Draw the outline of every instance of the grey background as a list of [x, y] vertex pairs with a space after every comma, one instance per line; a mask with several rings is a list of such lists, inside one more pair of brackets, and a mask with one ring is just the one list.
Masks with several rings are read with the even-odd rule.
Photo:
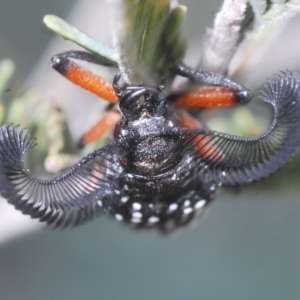
[[[57, 231], [41, 230], [0, 246], [0, 300], [23, 299], [214, 299], [281, 299], [300, 299], [300, 211], [299, 190], [287, 190], [281, 191], [263, 190], [255, 184], [237, 193], [232, 191], [221, 191], [218, 198], [205, 216], [195, 227], [170, 236], [163, 236], [150, 233], [131, 230], [106, 217], [100, 218], [89, 224], [73, 230]], [[26, 80], [28, 86], [35, 83], [53, 89], [63, 97], [65, 92], [59, 92], [60, 85], [66, 86], [64, 80], [53, 85], [52, 79], [45, 82], [44, 75], [38, 72], [44, 67], [45, 72], [50, 72], [47, 59], [42, 53], [54, 35], [43, 28], [41, 21], [44, 14], [53, 13], [62, 17], [66, 16], [74, 1], [0, 0], [0, 57], [11, 57], [17, 65], [16, 82]], [[220, 1], [211, 1], [199, 5], [199, 1], [190, 1], [187, 24], [184, 31], [198, 37], [212, 21], [214, 13], [220, 5]], [[300, 61], [300, 50], [281, 40], [288, 39], [288, 34], [284, 34], [263, 61], [272, 74], [272, 67], [279, 69], [292, 68], [289, 57], [294, 56], [293, 63], [297, 69]], [[279, 56], [271, 57], [275, 50], [281, 53], [280, 57], [286, 58], [286, 65], [278, 66]], [[34, 70], [33, 80], [27, 76], [41, 57], [42, 67]], [[93, 23], [88, 20], [79, 18], [73, 25]], [[73, 118], [79, 115], [78, 109], [71, 107]], [[292, 40], [297, 40], [300, 31], [296, 30], [293, 34]], [[50, 47], [71, 48], [69, 44]], [[260, 70], [254, 70], [254, 74], [261, 74]], [[191, 42], [196, 50], [197, 42]], [[298, 23], [299, 16], [293, 22]], [[95, 10], [91, 4], [91, 12]]]

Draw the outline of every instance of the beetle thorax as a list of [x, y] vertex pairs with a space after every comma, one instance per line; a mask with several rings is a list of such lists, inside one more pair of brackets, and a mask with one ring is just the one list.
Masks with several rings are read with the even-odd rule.
[[[166, 101], [161, 91], [151, 88], [146, 88], [142, 88], [130, 93], [123, 97], [120, 102], [120, 108], [123, 113], [122, 121], [117, 125], [115, 133], [116, 138], [122, 138], [124, 147], [120, 152], [119, 156], [121, 164], [125, 167], [127, 171], [133, 173], [144, 176], [152, 176], [161, 174], [169, 170], [177, 164], [180, 160], [180, 151], [177, 150], [180, 146], [180, 139], [176, 127], [172, 121], [172, 113], [167, 107]], [[145, 97], [144, 101], [139, 101], [141, 96]]]

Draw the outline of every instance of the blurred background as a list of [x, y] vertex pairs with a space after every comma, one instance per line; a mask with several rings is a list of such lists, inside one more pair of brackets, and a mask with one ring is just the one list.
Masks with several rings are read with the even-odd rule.
[[[107, 217], [103, 217], [76, 229], [60, 231], [45, 229], [34, 221], [16, 211], [2, 199], [0, 205], [0, 300], [23, 299], [170, 299], [279, 299], [300, 299], [300, 187], [283, 186], [280, 190], [266, 180], [259, 184], [255, 184], [238, 191], [222, 190], [209, 210], [196, 226], [169, 236], [132, 230]], [[68, 118], [73, 139], [77, 139], [93, 120], [88, 110], [84, 116], [83, 107], [92, 111], [101, 108], [99, 101], [66, 81], [54, 72], [49, 66], [50, 56], [68, 49], [75, 49], [73, 44], [64, 40], [45, 28], [41, 21], [45, 14], [53, 14], [66, 19], [73, 25], [107, 45], [111, 45], [109, 29], [108, 6], [105, 1], [83, 0], [77, 3], [73, 0], [54, 1], [22, 0], [0, 0], [0, 58], [10, 58], [15, 62], [16, 70], [11, 86], [19, 86], [21, 92], [29, 88], [36, 87], [62, 101], [62, 106]], [[283, 26], [275, 38], [269, 41], [263, 57], [253, 65], [253, 70], [245, 83], [252, 88], [260, 86], [266, 78], [279, 71], [289, 69], [300, 71], [300, 14], [295, 16]], [[188, 63], [196, 62], [200, 43], [206, 27], [211, 25], [215, 14], [223, 1], [208, 1], [200, 5], [197, 1], [180, 1], [188, 7], [188, 13], [183, 32], [189, 37]], [[276, 177], [286, 176], [283, 169]], [[286, 178], [286, 183], [292, 178]]]

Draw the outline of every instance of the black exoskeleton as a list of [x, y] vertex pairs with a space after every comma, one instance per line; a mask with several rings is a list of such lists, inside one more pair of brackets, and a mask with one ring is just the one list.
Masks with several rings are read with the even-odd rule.
[[[116, 93], [120, 98], [119, 105], [123, 117], [114, 130], [114, 141], [90, 154], [64, 173], [52, 179], [43, 180], [33, 177], [23, 164], [23, 155], [34, 145], [34, 140], [22, 130], [11, 125], [0, 127], [0, 194], [22, 212], [40, 220], [56, 226], [64, 226], [80, 224], [100, 213], [112, 214], [117, 220], [126, 222], [138, 227], [158, 228], [164, 231], [168, 231], [185, 224], [201, 213], [212, 199], [217, 188], [224, 184], [235, 185], [245, 184], [265, 177], [279, 169], [296, 153], [300, 145], [300, 77], [295, 73], [285, 72], [268, 81], [261, 96], [261, 100], [270, 104], [274, 110], [274, 118], [266, 132], [256, 137], [238, 137], [201, 128], [192, 129], [182, 126], [177, 110], [160, 89], [144, 86], [129, 86], [121, 89], [115, 80]], [[225, 85], [230, 81], [219, 81], [218, 76], [211, 76], [205, 79], [200, 72], [180, 65], [174, 72], [193, 80]], [[241, 96], [249, 99], [249, 91], [241, 89], [239, 84], [233, 84]]]

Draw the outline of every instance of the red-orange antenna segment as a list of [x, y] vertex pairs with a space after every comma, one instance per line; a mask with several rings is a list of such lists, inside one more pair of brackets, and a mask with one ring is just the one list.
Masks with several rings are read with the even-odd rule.
[[79, 146], [84, 146], [88, 144], [98, 140], [102, 137], [116, 125], [121, 119], [121, 114], [119, 111], [115, 110], [109, 110], [104, 113], [104, 114], [100, 120], [87, 132], [82, 136], [79, 142]]
[[55, 56], [52, 60], [52, 67], [69, 80], [77, 85], [90, 92], [112, 103], [115, 103], [119, 101], [119, 99], [116, 95], [114, 89], [111, 84], [108, 83], [104, 80], [81, 66], [70, 60], [66, 58]]
[[226, 87], [205, 87], [195, 90], [191, 90], [180, 96], [176, 99], [175, 104], [180, 107], [189, 108], [217, 107], [228, 106], [233, 106], [238, 104], [239, 102], [236, 101], [236, 92], [234, 89]]
[[[193, 143], [194, 145], [195, 143], [195, 148], [199, 154], [201, 156], [205, 158], [221, 160], [223, 156], [222, 152], [212, 143], [210, 138], [206, 136], [200, 135], [199, 135], [194, 138]], [[182, 127], [188, 129], [195, 129], [199, 128], [199, 129], [203, 128], [200, 122], [199, 122], [191, 116], [188, 114], [184, 112], [180, 112], [179, 115], [179, 121]]]

